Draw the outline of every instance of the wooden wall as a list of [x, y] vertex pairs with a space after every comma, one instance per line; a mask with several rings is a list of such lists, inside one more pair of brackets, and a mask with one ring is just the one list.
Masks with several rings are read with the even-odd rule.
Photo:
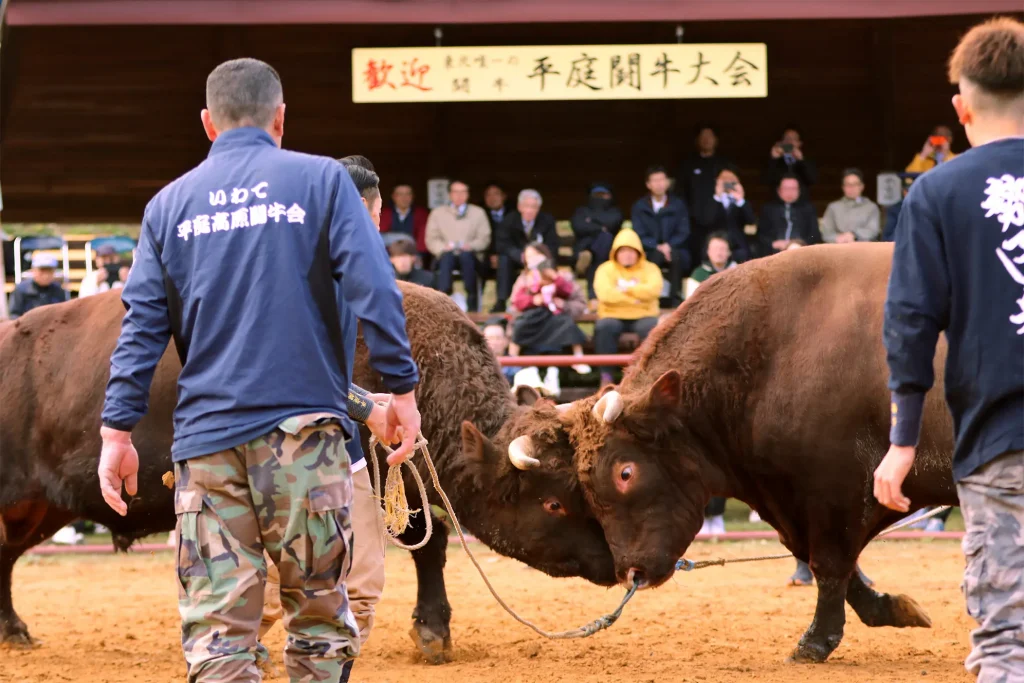
[[[860, 166], [868, 175], [907, 164], [935, 122], [955, 123], [943, 65], [958, 38], [979, 17], [947, 17], [922, 19], [695, 23], [686, 25], [686, 42], [767, 42], [769, 58], [769, 98], [752, 100], [354, 105], [351, 101], [350, 48], [361, 46], [433, 45], [432, 26], [16, 27], [6, 35], [0, 55], [0, 183], [7, 222], [137, 221], [148, 199], [163, 185], [201, 160], [209, 147], [199, 123], [206, 74], [221, 60], [248, 55], [267, 60], [283, 74], [287, 107], [285, 144], [288, 148], [337, 156], [362, 152], [375, 162], [387, 188], [402, 178], [424, 191], [427, 177], [446, 174], [468, 179], [477, 198], [485, 180], [499, 179], [513, 192], [527, 185], [538, 188], [557, 217], [567, 217], [593, 178], [613, 182], [624, 205], [642, 193], [642, 170], [652, 162], [674, 166], [692, 146], [691, 126], [698, 120], [714, 120], [722, 134], [722, 150], [737, 160], [749, 195], [758, 204], [769, 196], [759, 181], [761, 167], [785, 122], [802, 126], [807, 155], [819, 163], [821, 180], [813, 195], [820, 208], [840, 194], [838, 173], [846, 166]], [[582, 24], [445, 26], [445, 45], [467, 45], [673, 42], [674, 24]], [[960, 136], [953, 147], [961, 151], [967, 142]]]

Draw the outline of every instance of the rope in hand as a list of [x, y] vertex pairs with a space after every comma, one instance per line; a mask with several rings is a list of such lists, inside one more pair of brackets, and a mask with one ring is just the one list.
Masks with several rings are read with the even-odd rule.
[[[639, 588], [639, 583], [633, 583], [615, 610], [580, 627], [568, 631], [550, 632], [519, 616], [497, 593], [477, 560], [469, 548], [460, 524], [447, 496], [441, 486], [425, 439], [420, 433], [415, 446], [415, 450], [420, 450], [430, 474], [434, 488], [438, 493], [457, 533], [462, 546], [493, 597], [504, 610], [517, 621], [547, 639], [571, 639], [587, 637], [611, 626], [619, 617], [623, 609]], [[383, 506], [381, 521], [388, 540], [398, 547], [410, 550], [421, 548], [428, 542], [432, 534], [431, 516], [429, 510], [423, 509], [427, 523], [425, 537], [418, 544], [406, 545], [397, 540], [397, 536], [403, 532], [411, 515], [421, 511], [409, 511], [400, 471], [401, 465], [390, 467], [383, 497], [380, 492], [380, 481], [377, 448], [381, 447], [388, 456], [395, 451], [372, 435], [368, 444], [374, 469], [374, 496], [381, 500]], [[416, 467], [408, 460], [404, 463], [410, 468], [418, 485], [421, 501], [425, 508], [429, 505], [423, 481]]]

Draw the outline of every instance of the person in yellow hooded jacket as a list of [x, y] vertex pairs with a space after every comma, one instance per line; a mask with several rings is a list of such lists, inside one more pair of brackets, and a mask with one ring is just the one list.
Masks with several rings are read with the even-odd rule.
[[[646, 259], [639, 235], [628, 227], [617, 234], [612, 244], [610, 259], [598, 267], [594, 276], [594, 288], [598, 302], [598, 320], [595, 325], [594, 338], [596, 354], [612, 354], [617, 353], [619, 338], [623, 333], [630, 332], [637, 334], [642, 341], [657, 324], [660, 311], [659, 302], [664, 282], [660, 268]], [[612, 382], [612, 367], [601, 367], [601, 386]]]

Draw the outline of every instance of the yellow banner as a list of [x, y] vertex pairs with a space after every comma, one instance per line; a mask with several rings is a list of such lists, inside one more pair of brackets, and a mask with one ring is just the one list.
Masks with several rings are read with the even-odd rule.
[[718, 98], [758, 98], [767, 96], [767, 59], [765, 43], [679, 44], [474, 47], [359, 48], [352, 50], [353, 103], [563, 100]]

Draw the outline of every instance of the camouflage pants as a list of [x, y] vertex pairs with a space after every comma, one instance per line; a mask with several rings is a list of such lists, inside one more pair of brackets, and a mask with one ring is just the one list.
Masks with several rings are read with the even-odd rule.
[[966, 566], [962, 587], [968, 613], [980, 626], [971, 633], [972, 650], [965, 663], [968, 671], [977, 676], [978, 683], [1010, 683], [1024, 680], [1024, 510], [1024, 450], [1005, 454], [960, 481], [957, 488], [966, 528], [963, 544]]
[[359, 653], [359, 634], [347, 601], [345, 579], [351, 564], [352, 531], [349, 513], [353, 493], [343, 431], [338, 423], [317, 424], [292, 419], [266, 436], [239, 447], [175, 464], [175, 508], [177, 513], [179, 604], [182, 621], [182, 641], [190, 682], [261, 681], [257, 663], [268, 656], [256, 637], [262, 615], [267, 566], [263, 556], [265, 550], [279, 570], [286, 632], [285, 665], [291, 681], [338, 681], [344, 663]]

